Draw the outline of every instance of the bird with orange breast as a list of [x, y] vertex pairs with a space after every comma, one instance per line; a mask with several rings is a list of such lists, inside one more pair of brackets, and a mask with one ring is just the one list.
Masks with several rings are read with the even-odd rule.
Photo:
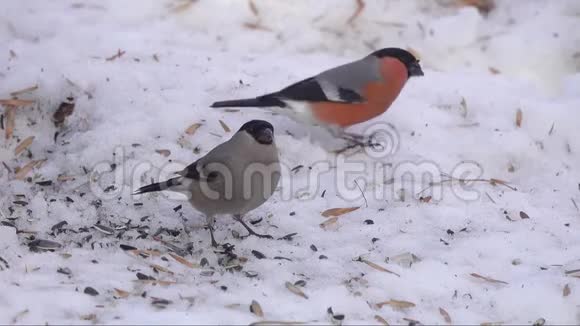
[[409, 78], [424, 75], [418, 59], [408, 51], [398, 48], [384, 48], [373, 52], [362, 59], [327, 70], [317, 75], [295, 83], [279, 91], [253, 98], [222, 101], [215, 102], [210, 106], [215, 108], [234, 107], [257, 107], [271, 110], [290, 117], [299, 122], [326, 128], [335, 136], [344, 139], [357, 146], [370, 146], [373, 142], [361, 135], [347, 133], [344, 128], [367, 121], [384, 113], [396, 99]]

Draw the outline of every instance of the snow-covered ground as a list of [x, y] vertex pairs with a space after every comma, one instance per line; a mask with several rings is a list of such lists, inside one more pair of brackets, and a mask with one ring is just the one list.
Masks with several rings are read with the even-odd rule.
[[[11, 92], [38, 86], [15, 97], [36, 103], [2, 111], [0, 165], [0, 323], [137, 324], [252, 323], [260, 320], [327, 324], [340, 321], [328, 313], [329, 306], [344, 324], [479, 323], [580, 324], [580, 44], [580, 3], [576, 1], [499, 1], [487, 16], [472, 7], [455, 6], [459, 1], [265, 1], [204, 0], [194, 1], [66, 1], [3, 1], [0, 19], [0, 99], [11, 99]], [[379, 118], [351, 129], [357, 131], [388, 126], [394, 144], [386, 154], [334, 155], [325, 136], [287, 119], [250, 108], [236, 113], [207, 108], [212, 101], [262, 94], [386, 46], [408, 47], [421, 57], [426, 77], [411, 80], [390, 110]], [[237, 239], [232, 232], [245, 232], [229, 216], [218, 219], [216, 237], [235, 246], [230, 253], [215, 253], [210, 247], [203, 217], [178, 197], [165, 194], [132, 197], [131, 192], [143, 183], [164, 178], [230, 137], [241, 124], [255, 117], [273, 122], [282, 160], [287, 169], [279, 191], [263, 206], [247, 215], [258, 231], [281, 237], [296, 232], [285, 240]], [[74, 101], [74, 112], [57, 127], [52, 118], [61, 103]], [[33, 251], [36, 238], [58, 242], [62, 247], [52, 251]], [[360, 207], [336, 218], [321, 216], [326, 209]], [[188, 236], [183, 230], [183, 218], [196, 227]], [[13, 129], [13, 135], [5, 139], [6, 129]], [[357, 16], [357, 3], [365, 4]], [[479, 179], [466, 183], [457, 179]]]

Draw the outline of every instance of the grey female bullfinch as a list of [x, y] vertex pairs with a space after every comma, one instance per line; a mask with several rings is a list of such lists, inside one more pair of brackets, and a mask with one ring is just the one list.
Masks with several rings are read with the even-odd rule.
[[266, 238], [273, 237], [256, 233], [243, 221], [243, 215], [265, 203], [274, 192], [279, 182], [280, 176], [280, 167], [277, 148], [274, 142], [274, 128], [269, 122], [261, 120], [253, 120], [244, 124], [234, 135], [231, 139], [217, 146], [204, 156], [177, 173], [179, 176], [166, 181], [152, 184], [140, 188], [133, 194], [139, 194], [167, 190], [189, 193], [192, 206], [199, 211], [205, 214], [210, 232], [212, 246], [217, 246], [213, 232], [216, 215], [230, 215], [247, 229], [250, 235]]

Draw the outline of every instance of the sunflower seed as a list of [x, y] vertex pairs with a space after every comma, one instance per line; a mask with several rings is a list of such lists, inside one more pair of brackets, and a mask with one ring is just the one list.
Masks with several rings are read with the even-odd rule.
[[63, 267], [59, 267], [57, 270], [57, 273], [60, 273], [66, 275], [71, 275], [72, 273], [73, 272], [69, 269], [71, 268], [66, 267], [62, 268]]
[[306, 286], [306, 281], [302, 280], [299, 280], [295, 282], [294, 285], [297, 286], [303, 287]]
[[99, 292], [93, 288], [91, 287], [86, 287], [83, 292], [88, 295], [92, 296], [96, 296], [99, 295]]
[[288, 290], [295, 294], [304, 298], [304, 299], [308, 299], [308, 296], [301, 290], [296, 286], [293, 284], [289, 282], [285, 282], [285, 285]]
[[291, 241], [294, 236], [298, 234], [299, 233], [293, 232], [295, 233], [291, 233], [277, 239], [280, 240], [286, 240]]
[[159, 308], [163, 309], [167, 307], [168, 305], [172, 303], [170, 300], [159, 298], [152, 297], [152, 301], [151, 304], [156, 307]]
[[255, 314], [255, 315], [259, 317], [263, 317], [264, 315], [263, 311], [260, 305], [257, 301], [254, 300], [253, 299], [249, 308], [251, 312]]
[[120, 244], [120, 248], [125, 251], [133, 250], [137, 250], [137, 248], [135, 247], [123, 244]]
[[251, 251], [254, 256], [258, 259], [263, 259], [267, 257], [262, 253], [256, 250], [253, 250]]
[[136, 275], [137, 279], [142, 280], [156, 280], [156, 279], [152, 277], [142, 273], [138, 272]]
[[110, 235], [114, 234], [114, 230], [111, 228], [103, 225], [99, 223], [93, 225], [93, 229], [94, 228], [102, 233], [106, 235]]
[[36, 239], [28, 244], [29, 248], [32, 250], [54, 250], [62, 248], [62, 244], [59, 243], [54, 241], [41, 239]]

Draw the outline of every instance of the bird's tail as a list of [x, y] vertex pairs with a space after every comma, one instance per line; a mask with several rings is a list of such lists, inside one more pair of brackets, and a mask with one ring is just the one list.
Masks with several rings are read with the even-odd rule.
[[166, 181], [147, 185], [140, 188], [133, 193], [133, 195], [141, 194], [150, 192], [154, 192], [161, 191], [171, 188], [182, 188], [178, 186], [182, 186], [184, 177], [176, 177]]
[[222, 101], [215, 102], [210, 106], [213, 108], [236, 107], [284, 107], [286, 106], [284, 102], [278, 99], [273, 97], [261, 96], [261, 97], [245, 99], [241, 99]]

